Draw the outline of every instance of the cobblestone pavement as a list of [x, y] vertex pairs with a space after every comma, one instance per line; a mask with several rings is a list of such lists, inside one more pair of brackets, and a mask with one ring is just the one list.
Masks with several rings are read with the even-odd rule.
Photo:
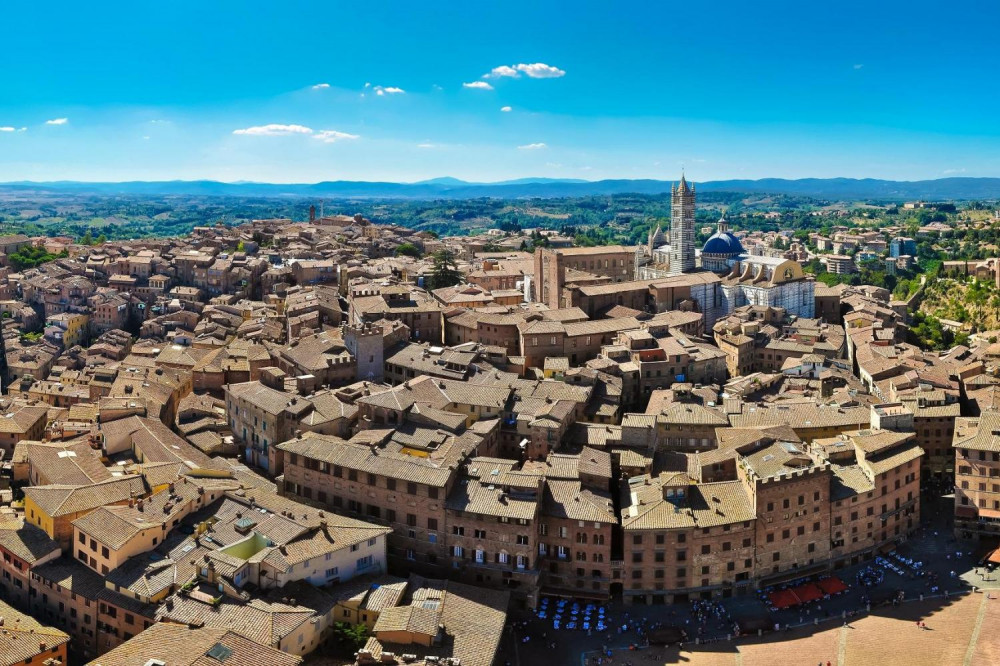
[[[816, 632], [800, 629], [770, 635], [761, 640], [725, 642], [679, 648], [652, 648], [641, 653], [617, 653], [614, 662], [618, 664], [683, 664], [687, 666], [809, 666], [828, 663], [838, 666], [991, 666], [1000, 663], [1000, 636], [994, 629], [1000, 621], [1000, 599], [991, 599], [985, 594], [967, 594], [953, 599], [943, 606], [936, 600], [907, 603], [857, 620], [846, 627], [838, 623]], [[917, 621], [926, 623], [926, 629], [917, 628]]]

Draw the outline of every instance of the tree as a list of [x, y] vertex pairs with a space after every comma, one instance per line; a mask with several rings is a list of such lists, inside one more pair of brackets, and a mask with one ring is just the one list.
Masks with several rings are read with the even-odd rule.
[[93, 238], [90, 230], [88, 230], [81, 239], [80, 243], [83, 245], [89, 245], [87, 246], [93, 245]]
[[333, 627], [333, 634], [338, 643], [344, 644], [348, 647], [350, 652], [358, 650], [366, 644], [368, 636], [368, 630], [365, 624], [352, 625], [345, 622], [336, 622]]
[[396, 256], [407, 256], [415, 258], [419, 258], [421, 255], [420, 249], [412, 243], [408, 242], [405, 242], [398, 245], [395, 251]]
[[441, 250], [433, 254], [433, 266], [429, 281], [430, 289], [436, 289], [453, 286], [462, 282], [462, 276], [457, 267], [453, 253], [449, 250]]
[[106, 235], [102, 233], [97, 238], [95, 242], [96, 245], [101, 245], [108, 241]]

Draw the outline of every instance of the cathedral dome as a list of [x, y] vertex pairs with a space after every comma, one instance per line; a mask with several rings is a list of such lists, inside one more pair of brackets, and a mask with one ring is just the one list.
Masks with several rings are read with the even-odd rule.
[[706, 242], [702, 250], [702, 254], [731, 255], [737, 255], [746, 252], [738, 239], [732, 232], [720, 230], [713, 234]]

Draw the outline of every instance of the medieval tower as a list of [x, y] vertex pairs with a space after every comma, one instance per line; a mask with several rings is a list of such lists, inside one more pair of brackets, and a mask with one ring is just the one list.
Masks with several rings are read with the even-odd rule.
[[364, 322], [357, 324], [343, 324], [342, 330], [344, 345], [355, 358], [357, 365], [357, 378], [362, 381], [379, 382], [383, 381], [384, 361], [383, 332], [380, 326]]
[[671, 188], [671, 223], [669, 236], [670, 242], [670, 251], [669, 274], [673, 275], [695, 271], [695, 234], [694, 230], [695, 220], [695, 191], [694, 186], [689, 186], [682, 174], [681, 182]]

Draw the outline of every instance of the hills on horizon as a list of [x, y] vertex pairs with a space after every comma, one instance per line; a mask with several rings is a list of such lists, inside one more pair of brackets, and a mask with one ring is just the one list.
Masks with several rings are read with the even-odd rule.
[[[298, 197], [356, 199], [398, 199], [553, 198], [631, 194], [667, 194], [674, 181], [647, 179], [613, 179], [590, 181], [573, 179], [527, 178], [488, 183], [467, 182], [450, 176], [411, 183], [352, 181], [327, 181], [310, 184], [285, 184], [199, 180], [102, 182], [64, 181], [41, 182], [23, 181], [0, 183], [0, 190], [61, 192], [82, 194], [279, 197]], [[1000, 178], [949, 177], [939, 179], [915, 181], [898, 181], [878, 179], [831, 178], [718, 180], [695, 183], [699, 191], [804, 196], [823, 199], [900, 201], [909, 200], [955, 200], [1000, 199]]]

